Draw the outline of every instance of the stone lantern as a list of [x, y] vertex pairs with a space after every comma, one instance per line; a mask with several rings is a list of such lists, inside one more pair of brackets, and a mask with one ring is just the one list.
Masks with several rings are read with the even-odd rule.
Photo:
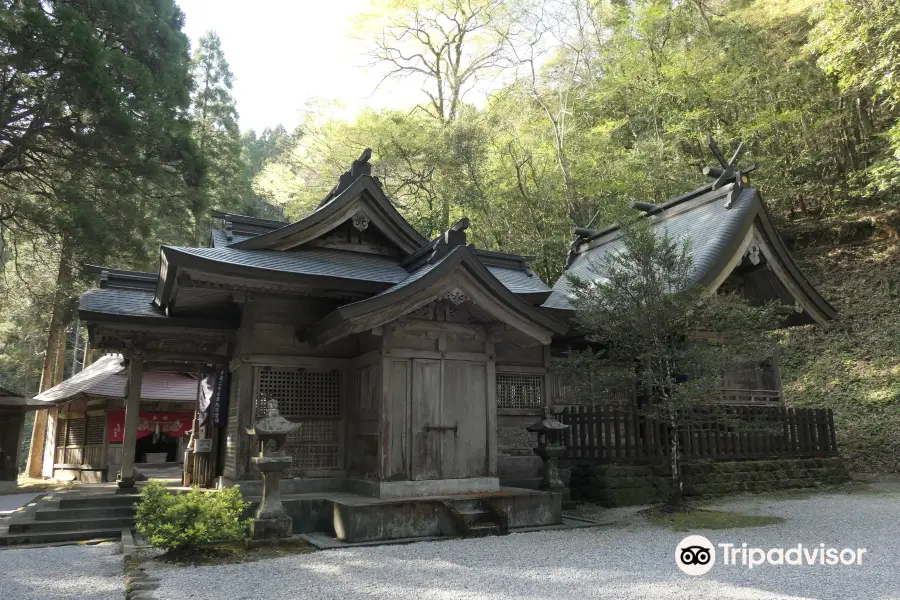
[[527, 428], [528, 432], [537, 433], [538, 439], [538, 446], [532, 451], [543, 460], [543, 477], [538, 489], [547, 490], [561, 490], [564, 486], [559, 476], [558, 458], [564, 455], [566, 450], [562, 442], [562, 433], [571, 426], [562, 423], [554, 418], [549, 407], [544, 407], [544, 415], [542, 419]]
[[254, 519], [250, 526], [250, 537], [254, 540], [264, 540], [290, 537], [292, 532], [292, 519], [287, 513], [281, 501], [279, 487], [282, 472], [291, 466], [291, 457], [285, 453], [286, 437], [300, 428], [300, 424], [290, 422], [279, 414], [276, 400], [268, 400], [267, 415], [247, 430], [248, 434], [257, 436], [259, 447], [259, 455], [251, 458], [251, 462], [257, 466], [262, 478], [262, 498]]

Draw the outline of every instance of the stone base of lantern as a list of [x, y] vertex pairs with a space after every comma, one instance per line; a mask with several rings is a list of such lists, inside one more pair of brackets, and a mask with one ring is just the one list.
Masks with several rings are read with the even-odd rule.
[[286, 515], [264, 518], [258, 518], [251, 521], [250, 528], [250, 539], [254, 542], [268, 542], [282, 538], [286, 538], [292, 536], [292, 518]]

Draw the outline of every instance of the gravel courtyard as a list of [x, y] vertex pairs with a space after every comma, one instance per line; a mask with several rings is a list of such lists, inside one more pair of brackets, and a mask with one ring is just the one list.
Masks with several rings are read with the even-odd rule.
[[4, 600], [63, 600], [82, 599], [99, 600], [112, 599], [121, 600], [124, 593], [122, 558], [118, 544], [103, 544], [94, 546], [69, 546], [27, 549], [16, 549], [0, 550], [0, 597]]
[[636, 520], [592, 529], [515, 534], [504, 537], [326, 551], [243, 564], [184, 569], [151, 562], [151, 571], [163, 580], [158, 596], [167, 600], [194, 599], [287, 599], [304, 598], [345, 600], [379, 598], [453, 600], [482, 600], [531, 599], [537, 600], [630, 599], [788, 599], [900, 600], [900, 494], [895, 491], [878, 493], [830, 494], [798, 499], [747, 498], [714, 506], [746, 513], [779, 515], [787, 520], [782, 524], [750, 529], [691, 532], [704, 534], [714, 543], [748, 543], [751, 547], [830, 546], [868, 549], [861, 566], [764, 566], [753, 569], [718, 564], [706, 575], [694, 578], [680, 573], [674, 562], [675, 546], [687, 533], [674, 532]]

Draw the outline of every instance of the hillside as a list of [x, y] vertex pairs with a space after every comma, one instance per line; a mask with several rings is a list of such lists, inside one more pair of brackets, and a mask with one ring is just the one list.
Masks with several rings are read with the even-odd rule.
[[839, 446], [850, 470], [861, 472], [900, 472], [900, 246], [896, 232], [900, 225], [900, 210], [882, 210], [863, 214], [843, 215], [834, 218], [787, 224], [785, 230], [794, 240], [794, 255], [809, 278], [841, 314], [830, 328], [804, 327], [785, 332], [782, 347], [782, 378], [787, 402], [793, 406], [826, 406], [834, 409]]

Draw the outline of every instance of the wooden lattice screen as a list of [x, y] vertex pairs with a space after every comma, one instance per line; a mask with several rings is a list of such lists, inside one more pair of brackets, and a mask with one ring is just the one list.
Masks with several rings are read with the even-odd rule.
[[86, 417], [85, 434], [85, 445], [102, 445], [104, 433], [105, 415], [90, 415]]
[[255, 411], [257, 418], [265, 416], [271, 400], [275, 400], [280, 414], [287, 419], [301, 424], [300, 430], [288, 437], [286, 449], [293, 459], [288, 475], [296, 475], [311, 471], [340, 469], [341, 393], [341, 373], [337, 371], [320, 371], [300, 369], [262, 368], [256, 371], [255, 402]]
[[540, 408], [544, 406], [543, 391], [543, 376], [539, 375], [511, 374], [498, 373], [496, 377], [497, 388], [496, 392], [498, 408], [509, 409], [527, 409]]

